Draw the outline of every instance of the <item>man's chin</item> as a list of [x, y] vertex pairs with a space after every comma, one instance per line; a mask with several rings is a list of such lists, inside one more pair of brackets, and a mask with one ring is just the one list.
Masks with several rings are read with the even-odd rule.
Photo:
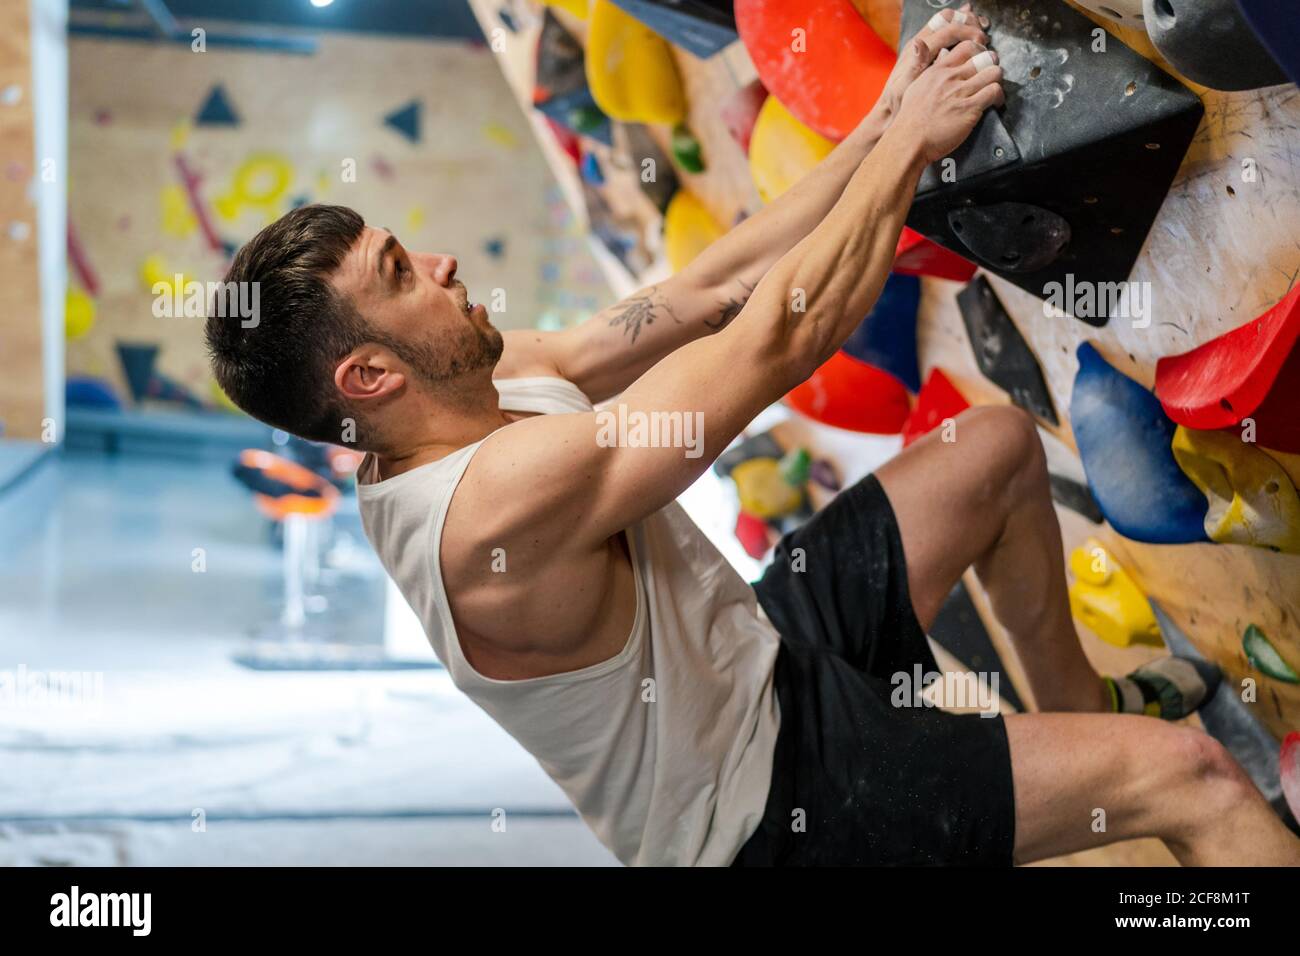
[[485, 360], [484, 364], [494, 366], [502, 355], [504, 347], [504, 341], [502, 333], [489, 323], [479, 329], [483, 356]]

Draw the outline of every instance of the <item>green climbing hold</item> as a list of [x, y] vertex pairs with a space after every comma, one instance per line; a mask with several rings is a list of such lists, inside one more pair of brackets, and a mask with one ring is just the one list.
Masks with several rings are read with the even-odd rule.
[[808, 481], [810, 475], [812, 462], [810, 453], [804, 448], [794, 448], [780, 459], [780, 470], [782, 478], [791, 486], [800, 487]]
[[685, 124], [677, 124], [673, 130], [671, 140], [671, 146], [674, 157], [679, 165], [688, 172], [699, 173], [705, 169], [701, 146], [697, 138]]
[[598, 107], [591, 105], [577, 107], [571, 110], [568, 117], [570, 128], [585, 135], [594, 135], [608, 120]]
[[1250, 663], [1269, 677], [1288, 683], [1300, 684], [1300, 675], [1280, 654], [1261, 629], [1252, 623], [1246, 629], [1243, 638], [1243, 648]]

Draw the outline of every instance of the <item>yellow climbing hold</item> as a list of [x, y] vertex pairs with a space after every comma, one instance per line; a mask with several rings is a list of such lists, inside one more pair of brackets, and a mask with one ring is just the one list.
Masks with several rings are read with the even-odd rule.
[[188, 140], [192, 127], [191, 122], [187, 119], [182, 119], [175, 124], [171, 129], [169, 139], [171, 150], [178, 150], [182, 148]]
[[408, 210], [405, 219], [405, 224], [407, 229], [412, 232], [417, 231], [422, 228], [426, 220], [426, 216], [423, 207], [419, 206], [415, 206]]
[[215, 379], [209, 380], [209, 391], [218, 407], [226, 411], [237, 414], [243, 414], [242, 410], [234, 403], [224, 391]]
[[544, 6], [550, 6], [562, 9], [576, 17], [583, 20], [587, 19], [588, 13], [588, 0], [542, 0]]
[[778, 460], [768, 457], [758, 457], [741, 462], [730, 473], [737, 486], [742, 510], [757, 517], [765, 519], [782, 517], [798, 510], [804, 500], [801, 490], [785, 481]]
[[1259, 450], [1267, 455], [1279, 464], [1291, 479], [1294, 486], [1300, 491], [1300, 454], [1284, 452], [1274, 449], [1260, 447]]
[[214, 201], [215, 210], [226, 220], [237, 220], [247, 207], [254, 207], [265, 215], [277, 212], [279, 204], [289, 190], [294, 178], [294, 169], [288, 161], [278, 155], [267, 153], [256, 153], [248, 157], [235, 171], [230, 189]]
[[1076, 580], [1069, 586], [1069, 599], [1073, 616], [1107, 642], [1119, 647], [1126, 647], [1136, 644], [1163, 646], [1158, 624], [1148, 601], [1132, 580], [1097, 540], [1091, 538], [1070, 554], [1069, 567]]
[[1208, 507], [1204, 522], [1206, 534], [1212, 541], [1257, 546], [1290, 553], [1300, 553], [1300, 498], [1290, 476], [1281, 464], [1252, 444], [1241, 441], [1235, 433], [1189, 429], [1180, 425], [1175, 434], [1171, 447], [1179, 466], [1207, 497]]
[[183, 274], [176, 273], [168, 270], [164, 258], [159, 254], [152, 254], [143, 261], [140, 268], [140, 276], [147, 291], [152, 295], [160, 293], [155, 291], [157, 284], [162, 283], [171, 286], [171, 302], [178, 302], [183, 301], [188, 280]]
[[673, 272], [680, 271], [711, 243], [726, 232], [698, 198], [686, 190], [680, 188], [674, 195], [666, 210], [664, 220], [664, 238], [666, 255]]
[[507, 149], [513, 149], [517, 147], [519, 142], [514, 132], [508, 127], [496, 121], [491, 121], [483, 125], [483, 133], [493, 143]]
[[613, 119], [628, 122], [658, 123], [674, 125], [686, 118], [686, 99], [677, 66], [668, 43], [651, 29], [607, 0], [592, 0], [585, 59], [586, 74], [592, 95], [602, 110]]
[[169, 184], [161, 190], [160, 198], [162, 229], [166, 235], [183, 238], [193, 233], [197, 227], [197, 219], [192, 210], [185, 189], [178, 184]]
[[93, 299], [79, 288], [68, 286], [65, 296], [65, 335], [68, 340], [80, 339], [89, 332], [95, 323], [96, 309]]
[[751, 135], [749, 158], [751, 176], [762, 200], [766, 203], [772, 201], [792, 186], [831, 152], [836, 144], [801, 123], [773, 96], [769, 95], [760, 110]]

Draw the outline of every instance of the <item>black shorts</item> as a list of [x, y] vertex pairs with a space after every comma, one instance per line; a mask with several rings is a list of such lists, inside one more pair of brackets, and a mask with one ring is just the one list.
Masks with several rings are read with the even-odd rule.
[[741, 849], [733, 865], [1011, 865], [1014, 838], [1014, 806], [1009, 748], [1002, 718], [951, 714], [935, 708], [891, 705], [892, 674], [938, 669], [911, 603], [901, 539], [892, 507], [875, 476], [847, 489], [807, 523], [781, 540], [771, 565], [754, 587], [761, 605], [782, 638], [774, 675], [781, 717], [770, 791], [761, 825]]

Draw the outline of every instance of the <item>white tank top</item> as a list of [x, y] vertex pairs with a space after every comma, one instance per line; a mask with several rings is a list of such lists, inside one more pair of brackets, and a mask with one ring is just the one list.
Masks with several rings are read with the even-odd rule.
[[[675, 501], [627, 530], [638, 597], [635, 620], [623, 650], [610, 659], [575, 671], [525, 680], [495, 680], [477, 673], [464, 657], [452, 619], [439, 564], [441, 536], [450, 501], [481, 440], [434, 462], [377, 482], [374, 457], [367, 455], [358, 472], [358, 495], [364, 529], [386, 568], [422, 622], [429, 642], [455, 684], [533, 755], [574, 804], [582, 819], [620, 860], [631, 865], [728, 865], [759, 823], [769, 790], [779, 715], [772, 681], [779, 640], [773, 627], [758, 612], [754, 593]], [[575, 385], [558, 377], [496, 380], [501, 409], [541, 413], [590, 412], [594, 406]]]

